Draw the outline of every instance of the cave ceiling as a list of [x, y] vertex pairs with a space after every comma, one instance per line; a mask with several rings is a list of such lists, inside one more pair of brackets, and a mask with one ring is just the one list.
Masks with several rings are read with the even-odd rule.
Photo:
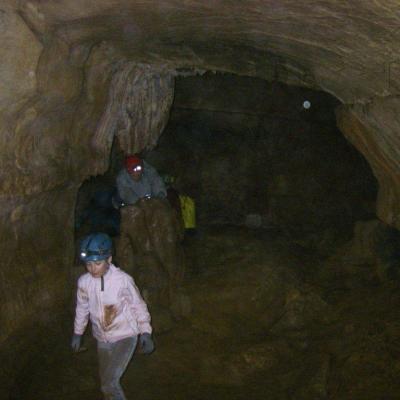
[[[0, 30], [3, 34], [0, 47], [0, 90], [1, 146], [0, 163], [3, 171], [14, 169], [15, 179], [10, 173], [4, 178], [5, 191], [26, 193], [34, 187], [36, 193], [67, 181], [81, 182], [83, 178], [103, 172], [107, 166], [107, 151], [113, 138], [112, 134], [101, 142], [102, 155], [93, 161], [92, 136], [107, 104], [109, 85], [123, 62], [132, 86], [136, 81], [133, 63], [149, 66], [172, 76], [217, 71], [281, 82], [326, 91], [342, 102], [337, 112], [339, 129], [367, 159], [379, 183], [377, 214], [385, 222], [400, 227], [400, 166], [399, 121], [400, 53], [400, 10], [395, 0], [357, 1], [309, 0], [254, 1], [128, 0], [4, 0], [0, 8]], [[165, 115], [157, 130], [139, 146], [137, 139], [130, 145], [136, 152], [154, 143], [166, 119]], [[26, 154], [33, 154], [40, 172], [31, 177], [26, 166]], [[142, 71], [143, 94], [155, 75]], [[124, 122], [128, 136], [132, 125], [128, 115]], [[108, 104], [108, 110], [122, 108], [115, 104]], [[122, 121], [110, 121], [112, 126], [118, 126]], [[169, 101], [162, 105], [167, 111]], [[167, 96], [173, 98], [173, 88]]]
[[124, 51], [130, 58], [151, 63], [163, 63], [176, 67], [201, 68], [207, 70], [218, 70], [299, 84], [322, 89], [333, 94], [344, 103], [365, 102], [371, 97], [393, 95], [398, 85], [398, 70], [400, 66], [400, 54], [398, 44], [400, 34], [398, 1], [295, 1], [291, 0], [277, 1], [179, 1], [173, 0], [153, 1], [101, 0], [18, 1], [18, 9], [21, 16], [41, 40], [46, 40], [46, 36], [55, 34], [71, 45], [109, 41]]

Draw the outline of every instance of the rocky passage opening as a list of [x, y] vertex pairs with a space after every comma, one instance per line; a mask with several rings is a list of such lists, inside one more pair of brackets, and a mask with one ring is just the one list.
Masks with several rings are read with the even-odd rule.
[[[156, 148], [143, 154], [161, 173], [175, 177], [174, 188], [196, 199], [197, 218], [196, 235], [187, 235], [183, 243], [187, 262], [184, 290], [190, 297], [191, 313], [155, 332], [156, 352], [149, 356], [136, 354], [122, 381], [128, 398], [225, 399], [375, 399], [385, 392], [389, 398], [396, 398], [400, 391], [396, 376], [399, 369], [395, 359], [399, 349], [397, 311], [400, 301], [397, 278], [399, 234], [375, 219], [376, 182], [365, 160], [343, 137], [335, 125], [334, 107], [338, 103], [327, 94], [229, 75], [207, 74], [202, 77], [178, 78], [169, 122]], [[73, 306], [38, 344], [42, 349], [21, 368], [10, 399], [99, 399], [95, 342], [88, 331], [85, 337], [85, 352], [73, 356], [68, 347]], [[113, 150], [108, 173], [83, 183], [76, 215], [89, 205], [94, 193], [112, 190], [115, 174], [121, 166], [121, 154]], [[76, 238], [94, 228], [86, 223], [86, 227], [78, 226]], [[310, 101], [311, 109], [303, 109], [304, 100]], [[74, 275], [83, 272], [83, 268], [75, 266]]]
[[[196, 200], [199, 222], [207, 224], [228, 224], [264, 227], [277, 226], [291, 237], [302, 240], [316, 232], [339, 237], [352, 232], [352, 224], [357, 220], [373, 218], [375, 214], [377, 184], [369, 166], [363, 157], [343, 136], [336, 126], [335, 109], [340, 103], [333, 97], [325, 93], [231, 74], [208, 73], [202, 76], [176, 79], [175, 96], [169, 122], [156, 148], [146, 156], [162, 171], [175, 177], [174, 185], [178, 190], [191, 196]], [[311, 108], [303, 108], [304, 101], [310, 102]]]
[[[351, 237], [354, 222], [375, 218], [377, 183], [368, 164], [363, 157], [343, 136], [336, 126], [335, 109], [340, 103], [328, 94], [258, 79], [219, 73], [207, 73], [200, 76], [176, 78], [174, 99], [168, 123], [155, 148], [141, 153], [167, 179], [173, 178], [172, 186], [180, 193], [191, 196], [195, 201], [199, 224], [228, 224], [260, 228], [277, 227], [291, 238], [312, 246], [313, 236], [335, 238]], [[86, 232], [100, 229], [108, 215], [95, 212], [105, 203], [110, 205], [109, 199], [115, 188], [115, 177], [123, 163], [123, 155], [115, 143], [111, 151], [110, 166], [106, 174], [91, 178], [83, 184], [78, 195], [76, 210], [77, 229]], [[118, 221], [105, 221], [114, 236], [117, 232]]]
[[75, 241], [76, 245], [85, 235], [96, 232], [102, 232], [106, 233], [112, 237], [118, 236], [120, 232], [120, 220], [121, 218], [119, 210], [113, 206], [112, 198], [117, 194], [116, 181], [116, 176], [123, 165], [123, 154], [116, 145], [115, 139], [111, 148], [110, 157], [109, 168], [104, 174], [91, 177], [83, 182], [78, 191], [75, 207], [75, 222], [74, 227]]
[[[175, 176], [176, 189], [197, 201], [197, 235], [185, 237], [184, 246], [188, 262], [185, 289], [190, 295], [192, 311], [156, 336], [158, 350], [151, 358], [138, 355], [124, 381], [129, 397], [156, 398], [285, 398], [398, 399], [399, 364], [398, 288], [400, 207], [399, 118], [398, 17], [397, 2], [310, 2], [284, 1], [274, 4], [250, 1], [231, 2], [91, 0], [5, 0], [0, 7], [1, 54], [0, 81], [0, 204], [2, 261], [0, 271], [0, 398], [99, 398], [93, 341], [87, 337], [88, 351], [74, 358], [69, 350], [72, 310], [69, 285], [83, 269], [73, 265], [74, 243], [89, 225], [80, 216], [97, 178], [108, 170], [110, 150], [115, 136], [126, 152], [141, 152], [163, 173]], [[341, 100], [342, 104], [323, 93], [286, 86], [282, 83], [323, 90]], [[365, 158], [370, 166], [338, 132], [335, 125]], [[175, 91], [175, 101], [168, 126], [164, 130]], [[228, 71], [237, 75], [204, 73], [204, 71]], [[82, 185], [75, 214], [76, 193]], [[114, 236], [118, 241], [118, 228], [112, 226]]]

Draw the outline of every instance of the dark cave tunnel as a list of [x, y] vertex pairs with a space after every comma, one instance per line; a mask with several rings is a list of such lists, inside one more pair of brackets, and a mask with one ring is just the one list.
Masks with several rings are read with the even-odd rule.
[[[141, 153], [162, 175], [174, 177], [174, 188], [195, 199], [198, 227], [209, 225], [253, 226], [260, 229], [277, 228], [291, 239], [312, 247], [312, 236], [325, 234], [334, 238], [348, 240], [352, 237], [354, 222], [375, 218], [377, 183], [368, 164], [363, 157], [343, 136], [336, 126], [335, 107], [341, 103], [326, 93], [251, 78], [219, 73], [207, 73], [200, 76], [176, 78], [175, 95], [168, 123], [155, 148]], [[96, 222], [96, 215], [86, 216], [94, 197], [112, 193], [115, 188], [115, 178], [123, 164], [123, 153], [114, 145], [111, 152], [110, 167], [106, 174], [91, 178], [82, 185], [77, 201], [76, 217], [79, 222], [77, 232], [86, 217], [86, 232], [101, 230], [101, 222]], [[118, 235], [118, 220], [110, 222], [110, 235]], [[310, 108], [305, 108], [303, 102], [309, 102]]]
[[[187, 234], [182, 242], [186, 259], [186, 276], [183, 284], [188, 310], [184, 318], [167, 318], [161, 313], [153, 314], [157, 351], [151, 356], [136, 355], [123, 380], [126, 391], [142, 398], [201, 399], [250, 398], [299, 399], [322, 398], [349, 390], [348, 375], [361, 368], [359, 363], [347, 363], [343, 360], [351, 353], [355, 358], [360, 352], [352, 341], [344, 350], [336, 341], [350, 330], [355, 341], [367, 342], [363, 329], [371, 323], [366, 315], [357, 319], [358, 327], [347, 322], [363, 295], [378, 296], [380, 301], [370, 306], [370, 312], [377, 313], [387, 300], [386, 286], [395, 284], [396, 280], [388, 279], [388, 271], [396, 266], [398, 232], [378, 221], [375, 212], [377, 183], [366, 160], [343, 136], [336, 126], [335, 107], [340, 103], [327, 93], [223, 73], [207, 73], [200, 76], [176, 78], [175, 95], [168, 123], [155, 148], [140, 154], [163, 175], [175, 176], [174, 189], [195, 199], [197, 222], [194, 236]], [[71, 307], [51, 333], [52, 338], [45, 341], [39, 328], [37, 343], [46, 347], [45, 351], [34, 351], [17, 375], [10, 399], [56, 398], [65, 399], [98, 398], [94, 340], [86, 333], [85, 340], [86, 352], [76, 355], [68, 354], [67, 323], [71, 325], [74, 299], [71, 294]], [[115, 192], [115, 178], [123, 163], [123, 154], [114, 143], [110, 157], [110, 168], [105, 174], [91, 178], [82, 184], [76, 203], [75, 228], [76, 243], [89, 232], [106, 231], [118, 241], [121, 215], [108, 203], [105, 211], [96, 199], [101, 194]], [[383, 371], [374, 394], [391, 379]], [[76, 264], [71, 275], [73, 282], [85, 270]], [[384, 264], [384, 272], [379, 275], [374, 267], [376, 263]], [[393, 356], [389, 353], [372, 362], [378, 363]], [[352, 304], [351, 310], [343, 311], [344, 302]], [[391, 312], [383, 317], [385, 324], [390, 322]], [[179, 351], [173, 348], [176, 340], [180, 347]], [[351, 267], [342, 268], [350, 260]], [[194, 362], [187, 362], [189, 353]]]

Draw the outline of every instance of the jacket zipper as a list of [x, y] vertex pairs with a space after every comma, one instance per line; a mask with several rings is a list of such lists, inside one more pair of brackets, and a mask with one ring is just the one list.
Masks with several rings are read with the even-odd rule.
[[[101, 321], [100, 328], [104, 322], [104, 315], [103, 311], [104, 309], [103, 305], [101, 291], [102, 293], [104, 288], [104, 284], [103, 275], [101, 278], [101, 290], [98, 294], [98, 296], [100, 307], [100, 319]], [[108, 342], [106, 335], [106, 334], [102, 328], [103, 339], [104, 337], [105, 342]]]

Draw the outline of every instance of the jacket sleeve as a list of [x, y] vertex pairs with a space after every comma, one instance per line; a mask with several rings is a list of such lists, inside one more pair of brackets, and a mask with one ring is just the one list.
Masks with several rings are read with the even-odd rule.
[[165, 198], [167, 195], [167, 191], [164, 182], [155, 169], [151, 167], [149, 170], [149, 174], [151, 182], [151, 188], [152, 196], [161, 198]]
[[74, 326], [74, 333], [79, 335], [83, 334], [86, 328], [88, 322], [89, 316], [89, 300], [87, 291], [82, 284], [82, 280], [80, 278], [78, 282], [77, 299]]
[[[145, 333], [152, 333], [151, 321], [151, 317], [148, 311], [147, 306], [140, 293], [139, 290], [131, 277], [128, 277], [126, 281], [126, 287], [121, 291], [121, 295], [125, 299], [123, 299], [127, 304], [128, 313], [127, 317], [129, 321], [138, 326], [139, 332], [140, 334]], [[135, 324], [132, 320], [132, 318], [134, 318], [136, 322]]]

